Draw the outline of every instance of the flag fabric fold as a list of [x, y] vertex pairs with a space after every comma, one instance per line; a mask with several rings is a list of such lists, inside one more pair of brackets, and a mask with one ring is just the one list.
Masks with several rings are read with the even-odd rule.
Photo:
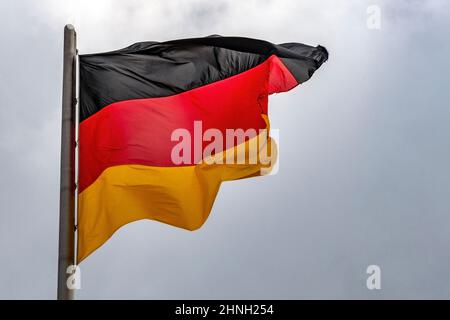
[[[83, 260], [106, 241], [120, 227], [130, 222], [143, 219], [151, 219], [190, 230], [198, 229], [207, 219], [220, 186], [221, 182], [260, 175], [268, 172], [272, 166], [276, 150], [269, 134], [268, 95], [287, 91], [308, 80], [329, 56], [326, 49], [320, 46], [314, 47], [298, 43], [274, 44], [260, 40], [237, 37], [211, 37], [178, 40], [165, 42], [141, 42], [121, 50], [106, 53], [81, 55], [79, 59], [80, 87], [78, 234], [78, 263]], [[229, 129], [246, 133], [243, 139], [231, 135], [232, 143], [217, 141], [219, 137], [230, 137]], [[242, 155], [243, 162], [235, 161]]]

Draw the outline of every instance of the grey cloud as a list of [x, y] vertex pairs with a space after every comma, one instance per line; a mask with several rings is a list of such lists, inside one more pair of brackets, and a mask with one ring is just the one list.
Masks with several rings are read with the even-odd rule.
[[[450, 170], [448, 87], [450, 70], [448, 36], [450, 8], [446, 1], [375, 1], [382, 9], [382, 30], [374, 31], [366, 29], [366, 6], [374, 2], [348, 1], [344, 2], [268, 1], [263, 5], [255, 1], [184, 1], [136, 2], [106, 1], [51, 1], [35, 2], [21, 0], [0, 3], [0, 10], [5, 13], [0, 27], [0, 140], [2, 189], [0, 195], [0, 298], [55, 298], [57, 248], [62, 29], [65, 22], [74, 22], [78, 31], [80, 52], [92, 52], [120, 48], [137, 41], [201, 36], [215, 33], [259, 37], [275, 42], [295, 41], [328, 46], [331, 58], [310, 81], [290, 92], [271, 97], [270, 111], [273, 127], [280, 129], [280, 170], [277, 175], [223, 184], [210, 217], [203, 228], [194, 233], [149, 221], [133, 223], [119, 230], [112, 239], [82, 264], [82, 288], [77, 295], [81, 298], [338, 298], [450, 298], [450, 290], [446, 270], [450, 262], [449, 208]], [[382, 291], [366, 290], [366, 266], [377, 263], [382, 269]]]

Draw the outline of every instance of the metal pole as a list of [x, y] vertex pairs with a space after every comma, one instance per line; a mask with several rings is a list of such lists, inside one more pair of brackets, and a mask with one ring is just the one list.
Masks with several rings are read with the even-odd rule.
[[66, 282], [68, 277], [67, 270], [68, 267], [75, 264], [74, 254], [75, 248], [74, 249], [75, 227], [74, 223], [75, 213], [75, 128], [76, 120], [75, 116], [76, 92], [76, 33], [73, 25], [66, 25], [64, 29], [64, 51], [63, 74], [62, 115], [61, 144], [60, 197], [59, 245], [58, 268], [58, 281], [57, 296], [58, 300], [72, 300], [74, 297], [74, 290], [68, 289]]

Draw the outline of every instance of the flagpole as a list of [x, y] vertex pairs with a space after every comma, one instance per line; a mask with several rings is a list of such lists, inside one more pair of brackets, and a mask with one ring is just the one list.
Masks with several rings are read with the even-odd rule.
[[60, 195], [59, 247], [58, 262], [58, 277], [57, 296], [58, 300], [70, 300], [74, 299], [74, 290], [69, 289], [66, 283], [69, 275], [66, 273], [68, 267], [75, 264], [74, 258], [75, 248], [75, 185], [75, 130], [76, 120], [75, 116], [76, 94], [76, 33], [73, 25], [66, 25], [64, 29], [64, 50], [63, 73], [62, 114], [61, 142]]

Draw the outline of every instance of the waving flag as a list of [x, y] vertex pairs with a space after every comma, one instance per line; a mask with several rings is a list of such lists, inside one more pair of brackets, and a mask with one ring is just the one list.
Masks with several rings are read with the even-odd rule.
[[[266, 150], [271, 160], [274, 155], [273, 143], [268, 135], [268, 94], [287, 91], [308, 80], [328, 57], [326, 49], [320, 46], [314, 47], [298, 43], [274, 44], [264, 41], [246, 38], [211, 36], [212, 37], [179, 40], [166, 42], [148, 42], [138, 43], [121, 50], [98, 54], [81, 55], [79, 60], [80, 86], [78, 242], [78, 261], [80, 262], [101, 245], [120, 227], [130, 222], [142, 219], [152, 219], [193, 231], [202, 226], [210, 212], [221, 182], [260, 175], [273, 165], [273, 161], [263, 161], [262, 150]], [[231, 143], [218, 141], [219, 137], [230, 137], [229, 129], [235, 130]], [[245, 132], [243, 140], [239, 138], [235, 131]], [[250, 151], [252, 145], [256, 145], [256, 154]], [[236, 161], [242, 154], [244, 162]]]

